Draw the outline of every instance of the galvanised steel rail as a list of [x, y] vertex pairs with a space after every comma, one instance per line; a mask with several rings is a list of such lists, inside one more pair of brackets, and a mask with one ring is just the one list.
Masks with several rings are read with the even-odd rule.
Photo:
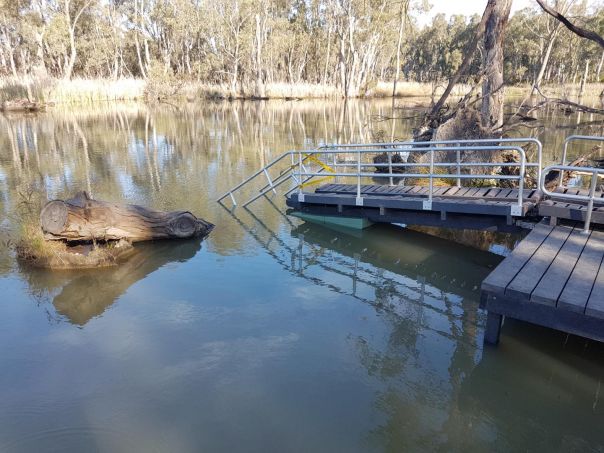
[[[423, 210], [431, 210], [434, 190], [434, 179], [465, 179], [518, 180], [518, 202], [511, 206], [510, 215], [515, 216], [522, 216], [524, 181], [526, 174], [526, 154], [523, 148], [516, 146], [491, 146], [487, 145], [451, 146], [439, 146], [439, 143], [427, 142], [419, 147], [417, 143], [413, 141], [413, 146], [390, 148], [380, 148], [354, 146], [344, 152], [356, 155], [355, 164], [336, 164], [338, 168], [345, 168], [354, 167], [357, 171], [349, 172], [331, 172], [330, 176], [352, 177], [356, 178], [357, 189], [356, 206], [363, 206], [363, 196], [361, 192], [361, 179], [366, 177], [398, 179], [411, 178], [429, 178], [429, 183], [428, 199], [423, 204]], [[520, 163], [490, 162], [460, 163], [458, 159], [456, 162], [434, 162], [434, 152], [448, 152], [457, 151], [482, 151], [489, 152], [516, 151], [520, 157]], [[388, 160], [389, 173], [367, 172], [362, 168], [381, 166], [380, 164], [361, 162], [361, 157], [366, 154], [372, 154], [379, 153], [397, 153], [401, 152], [430, 154], [430, 163], [407, 163], [395, 164]], [[324, 173], [310, 172], [303, 166], [305, 156], [343, 153], [341, 149], [326, 148], [313, 151], [297, 151], [298, 161], [297, 180], [322, 175]], [[519, 167], [518, 175], [468, 174], [463, 174], [459, 172], [460, 167]], [[429, 167], [428, 173], [392, 173], [392, 168], [409, 166], [414, 167]], [[436, 173], [435, 168], [443, 168], [456, 166], [458, 170], [456, 173]], [[303, 184], [298, 184], [298, 201], [304, 202]], [[492, 144], [495, 140], [489, 140]]]
[[[589, 141], [604, 142], [604, 137], [600, 136], [591, 136], [575, 135], [571, 135], [566, 138], [564, 142], [562, 158], [560, 166], [567, 166], [567, 153], [569, 144], [573, 141]], [[564, 170], [561, 170], [559, 178], [558, 187], [562, 187], [564, 174]]]
[[[313, 178], [317, 176], [349, 177], [353, 176], [357, 178], [357, 185], [360, 190], [360, 178], [366, 177], [388, 177], [392, 186], [395, 180], [409, 177], [422, 178], [429, 178], [430, 184], [429, 200], [423, 204], [427, 210], [432, 204], [433, 178], [443, 178], [456, 179], [457, 186], [461, 186], [461, 179], [511, 179], [519, 181], [519, 204], [512, 208], [515, 216], [522, 209], [522, 191], [527, 167], [536, 167], [538, 180], [541, 176], [542, 158], [542, 144], [536, 138], [506, 138], [500, 139], [456, 140], [425, 142], [406, 141], [402, 142], [359, 144], [330, 144], [321, 146], [315, 150], [299, 151], [290, 151], [281, 155], [221, 196], [217, 201], [221, 202], [227, 197], [231, 198], [234, 206], [238, 205], [233, 193], [262, 174], [266, 177], [267, 183], [258, 194], [245, 202], [244, 207], [271, 191], [276, 192], [276, 188], [289, 180], [293, 180], [296, 185], [287, 192], [287, 195], [298, 188], [299, 192]], [[520, 153], [520, 163], [512, 163], [461, 162], [461, 151], [483, 151], [492, 152], [511, 150]], [[520, 167], [519, 175], [470, 175], [461, 173], [462, 167], [502, 167]], [[430, 163], [392, 163], [393, 153], [402, 154], [414, 152], [430, 152]], [[513, 144], [535, 144], [537, 148], [537, 161], [527, 162], [525, 151], [518, 146], [491, 145], [500, 143]], [[386, 152], [388, 163], [361, 163], [361, 155]], [[434, 152], [455, 151], [456, 159], [451, 163], [434, 162]], [[429, 173], [393, 173], [392, 169], [401, 167], [429, 167]], [[273, 179], [268, 170], [285, 160], [289, 156], [291, 165]], [[357, 156], [355, 165], [338, 163], [337, 156], [353, 153]], [[367, 167], [388, 167], [388, 173], [366, 172], [361, 171]], [[455, 167], [457, 172], [452, 174], [442, 173], [434, 174], [434, 168]], [[320, 164], [318, 171], [312, 171], [307, 168], [308, 162]], [[355, 167], [357, 173], [338, 172], [337, 169]], [[319, 159], [323, 155], [331, 155], [331, 162]], [[362, 199], [359, 189], [357, 191], [357, 199]]]
[[[319, 147], [318, 150], [327, 149], [336, 149], [359, 148], [365, 147], [378, 148], [419, 147], [425, 147], [427, 144], [432, 145], [451, 145], [460, 147], [456, 152], [456, 163], [458, 166], [458, 173], [461, 163], [461, 151], [464, 151], [463, 145], [472, 144], [478, 144], [480, 145], [504, 143], [509, 144], [535, 144], [537, 149], [537, 162], [526, 162], [527, 167], [537, 167], [537, 181], [541, 179], [542, 159], [542, 152], [543, 148], [542, 144], [537, 138], [525, 137], [523, 138], [478, 139], [450, 140], [423, 142], [410, 141], [381, 143], [359, 144], [330, 144]], [[460, 185], [458, 180], [458, 186]]]
[[[588, 233], [590, 225], [594, 202], [596, 195], [596, 190], [598, 178], [604, 178], [604, 169], [600, 169], [592, 167], [579, 167], [564, 165], [552, 165], [544, 168], [540, 182], [540, 190], [546, 195], [561, 199], [573, 201], [587, 201], [586, 213], [583, 233]], [[582, 195], [548, 191], [545, 185], [545, 176], [552, 171], [560, 171], [560, 180], [564, 171], [580, 172], [584, 173], [591, 174], [590, 187], [588, 195]], [[583, 139], [586, 138], [582, 136], [579, 138]]]

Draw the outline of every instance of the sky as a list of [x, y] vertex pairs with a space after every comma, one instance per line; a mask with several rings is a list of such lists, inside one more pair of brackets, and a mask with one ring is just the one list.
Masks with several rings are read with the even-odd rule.
[[[429, 0], [429, 2], [432, 6], [428, 14], [422, 14], [417, 16], [419, 23], [423, 25], [430, 23], [432, 19], [436, 14], [443, 13], [448, 17], [454, 14], [472, 15], [473, 14], [482, 14], [488, 1], [486, 0]], [[512, 5], [512, 15], [514, 12], [529, 6], [535, 6], [536, 2], [533, 0], [513, 0]]]

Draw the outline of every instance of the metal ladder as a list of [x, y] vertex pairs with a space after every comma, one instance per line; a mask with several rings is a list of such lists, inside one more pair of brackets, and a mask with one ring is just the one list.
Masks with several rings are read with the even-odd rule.
[[[225, 198], [230, 197], [233, 206], [237, 206], [238, 204], [234, 194], [242, 188], [263, 174], [268, 182], [260, 189], [258, 194], [244, 202], [242, 206], [244, 207], [270, 192], [277, 193], [276, 189], [287, 181], [292, 179], [296, 185], [288, 190], [284, 195], [288, 195], [299, 187], [310, 181], [315, 175], [304, 178], [300, 178], [293, 170], [302, 168], [302, 174], [310, 173], [304, 162], [311, 160], [318, 161], [324, 166], [319, 171], [324, 171], [329, 166], [312, 155], [307, 155], [299, 162], [294, 162], [294, 156], [310, 153], [307, 151], [288, 151], [281, 155], [228, 191], [218, 198], [217, 202], [222, 203]], [[289, 155], [291, 164], [288, 166], [275, 177], [271, 178], [269, 170], [286, 160]], [[322, 149], [323, 147], [317, 148]]]

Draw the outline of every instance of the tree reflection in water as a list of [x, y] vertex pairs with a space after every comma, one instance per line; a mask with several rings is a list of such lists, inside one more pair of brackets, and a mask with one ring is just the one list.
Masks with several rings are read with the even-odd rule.
[[[604, 352], [603, 345], [519, 322], [508, 321], [505, 327], [506, 341], [496, 349], [482, 347], [485, 315], [478, 307], [479, 284], [502, 257], [417, 232], [390, 225], [378, 225], [363, 231], [305, 223], [292, 229], [292, 236], [299, 244], [293, 247], [276, 234], [260, 219], [248, 210], [253, 223], [251, 227], [237, 215], [233, 216], [265, 250], [287, 270], [313, 283], [353, 297], [373, 307], [389, 333], [385, 338], [351, 335], [349, 339], [369, 377], [381, 383], [374, 399], [377, 426], [364, 436], [369, 450], [397, 451], [438, 450], [515, 450], [529, 444], [573, 450], [597, 448], [604, 440], [594, 427], [602, 412], [599, 400], [601, 369], [597, 364]], [[559, 395], [556, 411], [548, 412], [553, 397], [547, 392]], [[558, 417], [560, 413], [572, 414], [571, 426]], [[559, 436], [548, 435], [552, 426], [560, 426]], [[516, 413], [519, 407], [525, 407], [528, 420]], [[587, 368], [586, 376], [572, 370]], [[543, 439], [532, 437], [541, 431]], [[567, 388], [570, 382], [578, 388]]]

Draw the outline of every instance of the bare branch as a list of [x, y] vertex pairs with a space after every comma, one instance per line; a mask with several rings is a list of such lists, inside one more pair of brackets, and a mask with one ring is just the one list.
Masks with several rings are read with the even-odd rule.
[[554, 104], [567, 106], [581, 112], [598, 114], [600, 115], [604, 115], [604, 109], [600, 109], [587, 106], [563, 99], [557, 98], [550, 98], [545, 95], [537, 86], [536, 89], [540, 95], [545, 99], [539, 103], [528, 111], [529, 113], [542, 107], [548, 104]]
[[545, 12], [553, 17], [560, 22], [565, 25], [567, 29], [579, 36], [590, 40], [595, 42], [604, 48], [604, 39], [598, 34], [590, 30], [583, 28], [579, 27], [571, 22], [564, 16], [560, 13], [549, 6], [542, 0], [536, 0], [539, 5], [543, 10]]

